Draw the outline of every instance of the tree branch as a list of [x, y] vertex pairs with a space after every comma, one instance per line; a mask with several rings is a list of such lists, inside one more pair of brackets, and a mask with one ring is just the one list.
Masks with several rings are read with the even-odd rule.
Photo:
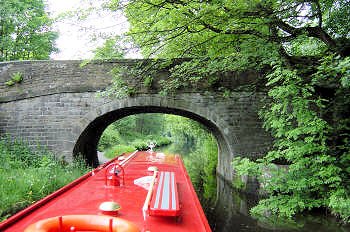
[[252, 29], [248, 30], [237, 29], [235, 30], [224, 30], [217, 28], [216, 27], [202, 21], [201, 24], [201, 25], [210, 30], [214, 32], [219, 34], [236, 35], [252, 35], [256, 36], [260, 38], [264, 38], [267, 37], [260, 32]]
[[315, 0], [316, 7], [317, 11], [316, 13], [318, 17], [319, 21], [318, 20], [318, 25], [321, 29], [323, 22], [321, 7], [319, 1], [320, 0]]
[[279, 19], [278, 19], [273, 22], [277, 27], [286, 32], [292, 36], [296, 37], [303, 34], [306, 34], [311, 37], [317, 38], [324, 42], [331, 50], [335, 50], [336, 49], [336, 45], [335, 41], [331, 38], [331, 36], [320, 27], [319, 26], [313, 27], [306, 27], [296, 28], [286, 23]]

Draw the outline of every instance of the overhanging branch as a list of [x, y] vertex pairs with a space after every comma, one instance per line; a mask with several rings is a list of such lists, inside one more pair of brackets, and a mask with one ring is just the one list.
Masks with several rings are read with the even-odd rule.
[[260, 38], [264, 38], [267, 37], [260, 32], [252, 29], [243, 30], [245, 29], [227, 30], [223, 30], [207, 23], [202, 21], [201, 24], [201, 25], [210, 30], [214, 32], [219, 34], [236, 35], [251, 35], [256, 36]]

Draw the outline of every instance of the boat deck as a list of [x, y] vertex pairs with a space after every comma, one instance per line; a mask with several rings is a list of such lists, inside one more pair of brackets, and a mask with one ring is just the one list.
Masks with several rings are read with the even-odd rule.
[[[118, 162], [124, 168], [124, 185], [118, 186], [106, 186], [106, 171], [112, 162], [117, 162], [117, 158], [101, 166], [74, 182], [5, 221], [0, 224], [0, 231], [9, 232], [23, 231], [31, 224], [43, 219], [59, 216], [68, 215], [102, 215], [99, 207], [102, 202], [117, 202], [121, 207], [116, 217], [124, 219], [134, 223], [142, 231], [147, 231], [151, 232], [160, 231], [211, 231], [209, 226], [182, 161], [179, 156], [153, 152], [135, 152], [135, 153], [124, 155], [124, 160]], [[162, 211], [152, 210], [150, 206], [147, 211], [143, 212], [143, 208], [149, 191], [146, 188], [134, 183], [134, 181], [147, 176], [149, 180], [154, 173], [147, 169], [152, 166], [157, 167], [158, 171], [157, 181], [154, 184], [154, 190], [150, 199], [149, 204], [155, 205], [157, 188], [160, 193], [158, 197], [166, 199], [170, 202], [174, 201], [178, 208], [175, 207], [171, 213], [167, 215], [170, 211], [164, 210], [164, 217]], [[164, 180], [165, 186], [160, 187], [160, 172], [164, 177], [169, 174], [169, 179], [166, 184]], [[162, 192], [170, 197], [162, 196]], [[171, 173], [173, 173], [174, 179], [171, 179]], [[144, 184], [149, 187], [152, 183]]]

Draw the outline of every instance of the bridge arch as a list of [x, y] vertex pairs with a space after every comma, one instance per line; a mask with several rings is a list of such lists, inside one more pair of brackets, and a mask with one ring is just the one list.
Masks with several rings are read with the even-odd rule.
[[[206, 107], [194, 104], [190, 101], [174, 101], [173, 98], [169, 98], [162, 96], [161, 99], [157, 97], [143, 96], [136, 96], [136, 97], [125, 99], [112, 101], [97, 107], [85, 115], [74, 126], [75, 140], [73, 151], [73, 155], [82, 155], [88, 161], [90, 165], [97, 166], [98, 164], [97, 149], [98, 142], [105, 128], [115, 121], [130, 115], [145, 113], [159, 113], [172, 114], [186, 117], [196, 121], [203, 125], [213, 134], [217, 141], [218, 147], [219, 164], [232, 153], [232, 149], [225, 137], [224, 131], [225, 125], [215, 120], [216, 118]], [[232, 173], [228, 170], [225, 170], [227, 174]], [[218, 165], [220, 168], [222, 165]]]
[[[233, 174], [231, 164], [233, 158], [237, 155], [254, 158], [260, 157], [270, 149], [272, 140], [270, 135], [264, 131], [257, 112], [266, 96], [266, 92], [259, 81], [259, 73], [252, 71], [237, 73], [226, 73], [218, 74], [219, 79], [215, 86], [206, 86], [204, 82], [184, 87], [175, 91], [174, 95], [164, 96], [158, 94], [161, 80], [166, 81], [170, 72], [162, 70], [155, 74], [152, 85], [147, 87], [138, 82], [136, 77], [128, 76], [122, 77], [134, 90], [134, 96], [119, 100], [113, 100], [102, 98], [96, 98], [96, 92], [103, 90], [110, 85], [112, 78], [110, 71], [114, 66], [127, 67], [135, 65], [139, 61], [127, 60], [92, 62], [85, 66], [81, 67], [81, 61], [34, 61], [0, 62], [0, 137], [4, 134], [26, 141], [29, 145], [35, 148], [39, 145], [46, 148], [57, 156], [68, 160], [72, 160], [72, 153], [83, 153], [90, 161], [92, 165], [97, 163], [96, 149], [97, 143], [106, 126], [118, 119], [132, 114], [152, 112], [178, 114], [198, 121], [207, 127], [217, 139], [219, 147], [219, 154], [217, 172], [228, 181], [232, 181]], [[14, 73], [21, 73], [23, 78], [22, 82], [9, 87], [5, 84]], [[230, 91], [224, 97], [218, 86]]]

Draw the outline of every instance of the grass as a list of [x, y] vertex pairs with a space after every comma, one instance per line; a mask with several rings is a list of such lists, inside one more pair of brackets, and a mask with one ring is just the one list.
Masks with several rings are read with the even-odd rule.
[[0, 138], [0, 156], [2, 161], [0, 165], [0, 222], [12, 215], [65, 185], [89, 171], [89, 170], [82, 161], [75, 161], [69, 164], [56, 158], [50, 153], [43, 149], [31, 150], [25, 143], [16, 140], [12, 141], [8, 138]]
[[[113, 158], [125, 152], [131, 152], [137, 150], [146, 150], [149, 148], [148, 146], [151, 141], [156, 143], [156, 146], [159, 147], [168, 145], [172, 142], [169, 138], [160, 136], [151, 136], [153, 135], [145, 136], [141, 136], [135, 133], [133, 139], [130, 139], [131, 142], [124, 142], [125, 139], [120, 139], [119, 137], [119, 141], [113, 141], [113, 138], [109, 138], [110, 131], [109, 134], [105, 134], [103, 137], [103, 146], [99, 146], [104, 153], [105, 157], [109, 158]], [[112, 145], [115, 144], [117, 145]]]
[[111, 147], [106, 150], [104, 156], [111, 159], [123, 153], [127, 152], [131, 152], [136, 150], [136, 148], [132, 146], [124, 145], [118, 145]]

